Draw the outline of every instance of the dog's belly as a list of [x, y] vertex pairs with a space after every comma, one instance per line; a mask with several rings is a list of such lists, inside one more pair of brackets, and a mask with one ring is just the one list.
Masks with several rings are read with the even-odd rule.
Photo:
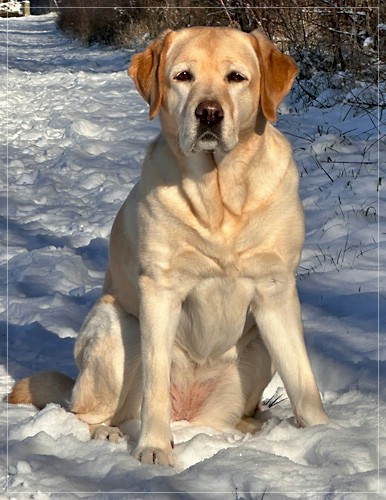
[[200, 364], [212, 359], [218, 359], [237, 344], [245, 329], [246, 321], [253, 292], [252, 284], [245, 280], [225, 278], [212, 278], [202, 282], [192, 290], [183, 304], [180, 325], [177, 334], [176, 342], [189, 356], [192, 360]]
[[198, 416], [203, 404], [216, 388], [217, 382], [216, 378], [212, 378], [207, 380], [192, 383], [186, 387], [179, 387], [172, 383], [170, 393], [171, 397], [172, 409], [171, 417], [173, 421], [184, 420], [190, 421]]

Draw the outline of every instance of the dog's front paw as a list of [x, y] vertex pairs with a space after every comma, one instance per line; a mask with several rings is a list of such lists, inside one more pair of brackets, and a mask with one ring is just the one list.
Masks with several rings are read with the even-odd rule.
[[133, 456], [137, 459], [144, 464], [155, 464], [167, 466], [174, 466], [175, 462], [173, 452], [171, 446], [168, 450], [152, 447], [137, 447], [133, 452]]

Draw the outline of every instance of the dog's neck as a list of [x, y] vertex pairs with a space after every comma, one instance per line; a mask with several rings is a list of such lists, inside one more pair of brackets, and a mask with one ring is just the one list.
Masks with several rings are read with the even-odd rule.
[[203, 225], [212, 231], [219, 229], [224, 220], [224, 215], [225, 207], [220, 184], [219, 170], [212, 152], [201, 152], [183, 157], [185, 171], [181, 176], [182, 190], [188, 201], [192, 211]]
[[[261, 169], [259, 165], [259, 159], [264, 157], [265, 143], [265, 138], [256, 134], [250, 134], [245, 137], [241, 137], [238, 145], [230, 152], [215, 151], [211, 152], [200, 152], [188, 155], [183, 155], [176, 146], [173, 153], [179, 156], [177, 163], [185, 170], [181, 172], [181, 188], [192, 210], [201, 223], [212, 231], [219, 230], [229, 218], [238, 219], [251, 208], [249, 204], [256, 204], [259, 190], [255, 178], [260, 176], [256, 171]], [[261, 193], [261, 197], [265, 198], [265, 193]]]
[[153, 145], [152, 160], [153, 166], [158, 172], [158, 181], [166, 185], [175, 184], [185, 204], [200, 224], [212, 232], [220, 230], [229, 223], [239, 223], [251, 212], [266, 204], [275, 192], [284, 175], [291, 157], [291, 151], [284, 138], [280, 139], [281, 146], [279, 158], [275, 156], [277, 148], [273, 147], [282, 134], [264, 120], [264, 127], [260, 130], [249, 130], [239, 135], [239, 143], [230, 151], [199, 152], [187, 154], [180, 149], [177, 130], [168, 127], [168, 122], [163, 123], [163, 130], [168, 129], [167, 133], [161, 133]]

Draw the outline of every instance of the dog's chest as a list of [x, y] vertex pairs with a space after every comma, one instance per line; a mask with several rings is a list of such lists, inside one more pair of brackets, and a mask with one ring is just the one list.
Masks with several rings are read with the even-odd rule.
[[227, 278], [212, 278], [199, 282], [187, 297], [183, 304], [180, 326], [177, 338], [187, 349], [195, 361], [200, 362], [213, 358], [218, 358], [234, 346], [243, 333], [250, 303], [253, 293], [253, 287], [245, 280]]
[[[190, 258], [194, 253], [194, 276], [199, 280], [205, 280], [210, 277], [219, 278], [220, 290], [228, 289], [231, 280], [243, 280], [251, 277], [256, 281], [261, 273], [261, 264], [265, 261], [268, 254], [275, 254], [277, 249], [276, 236], [265, 219], [257, 213], [257, 217], [225, 217], [217, 229], [197, 227], [189, 228], [185, 238], [181, 238], [180, 247], [181, 255], [188, 255], [187, 259], [182, 258], [176, 267], [181, 264], [181, 272], [189, 277], [191, 266]], [[265, 275], [266, 269], [262, 270]]]

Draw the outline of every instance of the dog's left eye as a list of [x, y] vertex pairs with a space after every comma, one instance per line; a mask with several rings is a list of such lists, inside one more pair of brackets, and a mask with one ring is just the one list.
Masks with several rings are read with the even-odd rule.
[[245, 76], [238, 72], [232, 72], [228, 74], [227, 77], [228, 82], [239, 82], [247, 80], [247, 79]]

